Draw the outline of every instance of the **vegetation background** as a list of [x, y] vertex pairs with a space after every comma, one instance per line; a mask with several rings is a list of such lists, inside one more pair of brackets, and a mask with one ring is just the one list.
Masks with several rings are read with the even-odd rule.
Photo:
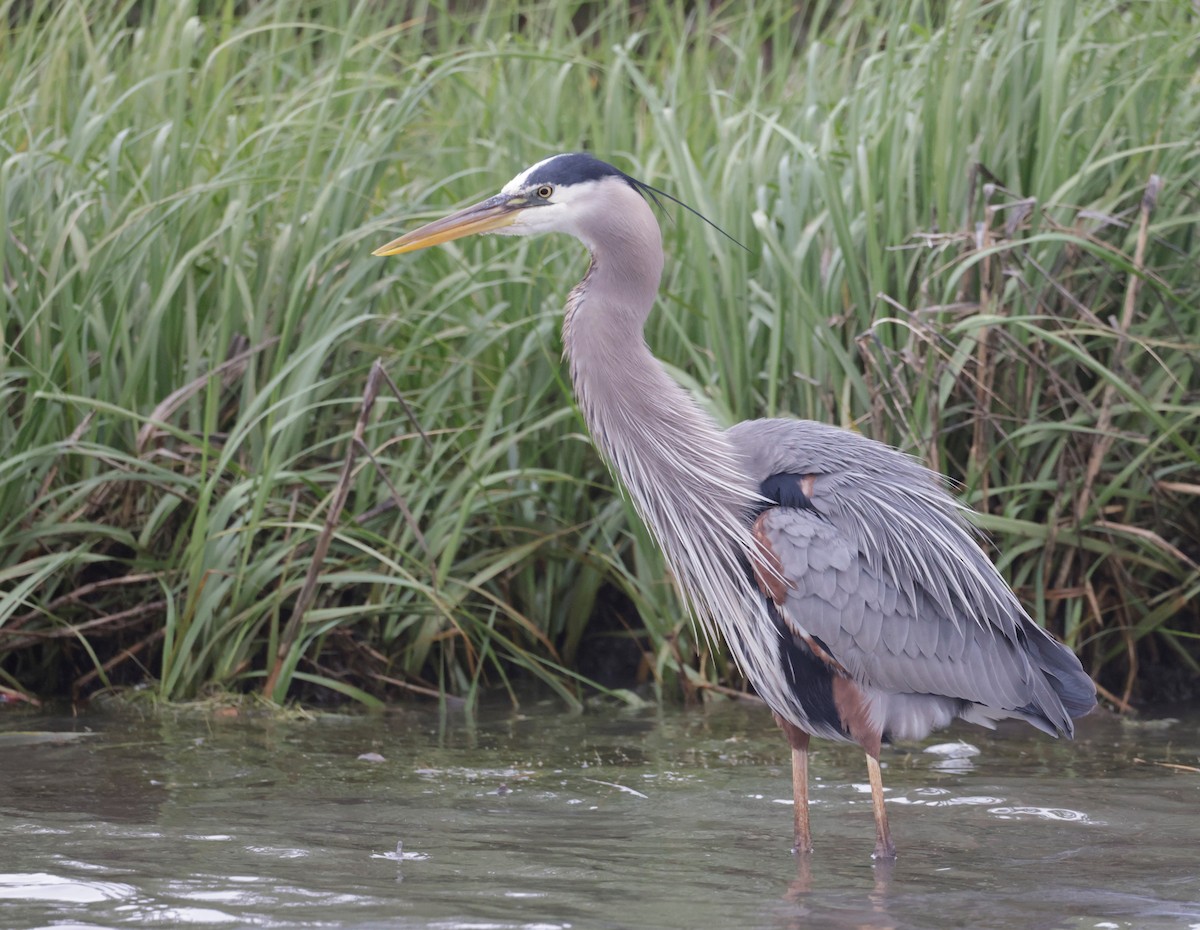
[[1186, 0], [1044, 2], [572, 2], [353, 2], [349, 0], [0, 0], [0, 691], [14, 698], [137, 684], [173, 701], [215, 690], [259, 692], [276, 701], [344, 696], [369, 704], [413, 692], [465, 697], [539, 681], [576, 703], [597, 683], [623, 699], [712, 696], [745, 687], [722, 658], [696, 639], [653, 548], [586, 438], [558, 357], [560, 305], [586, 262], [573, 240], [469, 240], [411, 258], [375, 260], [369, 252], [402, 230], [493, 191], [524, 166], [557, 151], [587, 149], [695, 206], [749, 246], [745, 252], [676, 207], [663, 213], [669, 265], [648, 341], [725, 421], [778, 413], [828, 420], [902, 446], [952, 476], [1030, 612], [1076, 648], [1115, 702], [1186, 697], [1200, 667], [1200, 144], [1200, 12]]

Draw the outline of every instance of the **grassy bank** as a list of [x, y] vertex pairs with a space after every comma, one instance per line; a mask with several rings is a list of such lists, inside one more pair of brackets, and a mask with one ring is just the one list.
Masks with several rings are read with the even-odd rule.
[[213, 687], [315, 698], [331, 691], [369, 703], [412, 690], [469, 696], [535, 676], [574, 702], [582, 678], [692, 693], [737, 679], [693, 637], [656, 554], [585, 437], [559, 362], [559, 306], [585, 261], [571, 240], [479, 240], [392, 261], [368, 253], [402, 229], [498, 187], [524, 166], [552, 152], [587, 148], [694, 205], [751, 247], [746, 254], [678, 210], [664, 220], [669, 269], [647, 339], [727, 420], [786, 413], [843, 424], [910, 449], [955, 478], [1032, 613], [1072, 644], [1118, 697], [1168, 697], [1200, 668], [1200, 276], [1197, 272], [1200, 169], [1199, 21], [1191, 3], [968, 4], [819, 3], [801, 20], [784, 1], [684, 11], [664, 2], [603, 8], [569, 3], [442, 5], [8, 0], [0, 15], [0, 255], [4, 292], [0, 385], [0, 685], [16, 690], [84, 694], [101, 686], [148, 682], [166, 699], [188, 698]]

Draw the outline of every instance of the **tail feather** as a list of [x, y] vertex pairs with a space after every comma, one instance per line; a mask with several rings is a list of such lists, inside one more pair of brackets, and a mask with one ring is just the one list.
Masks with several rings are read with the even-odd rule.
[[1039, 635], [1030, 636], [1029, 644], [1035, 664], [1046, 676], [1047, 681], [1070, 718], [1080, 718], [1096, 707], [1096, 686], [1084, 670], [1077, 656], [1067, 647], [1039, 629]]

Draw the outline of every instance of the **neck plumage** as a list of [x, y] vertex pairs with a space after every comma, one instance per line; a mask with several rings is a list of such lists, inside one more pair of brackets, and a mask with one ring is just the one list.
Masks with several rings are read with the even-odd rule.
[[664, 553], [675, 579], [709, 637], [718, 629], [746, 674], [757, 683], [775, 660], [770, 636], [764, 636], [765, 609], [747, 572], [748, 560], [759, 558], [748, 527], [748, 516], [761, 499], [724, 431], [670, 375], [648, 349], [641, 331], [656, 296], [662, 269], [662, 251], [657, 224], [647, 207], [648, 224], [630, 225], [621, 237], [606, 237], [603, 251], [590, 244], [593, 261], [583, 281], [570, 293], [564, 325], [564, 349], [578, 402], [595, 442], [624, 485], [634, 505]]
[[[648, 348], [641, 333], [646, 310], [598, 296], [631, 289], [630, 265], [606, 256], [594, 256], [587, 276], [571, 294], [564, 324], [564, 347], [577, 399], [595, 442], [623, 482], [645, 520], [657, 535], [663, 535], [692, 509], [708, 524], [732, 522], [742, 526], [757, 497], [737, 456], [720, 427], [669, 374]], [[666, 549], [674, 540], [659, 539]]]

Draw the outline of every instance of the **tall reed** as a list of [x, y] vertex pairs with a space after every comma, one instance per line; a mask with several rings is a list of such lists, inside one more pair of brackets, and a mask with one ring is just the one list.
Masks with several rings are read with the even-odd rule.
[[692, 693], [736, 675], [696, 640], [651, 544], [585, 438], [558, 360], [558, 308], [584, 262], [573, 241], [470, 240], [412, 258], [377, 261], [368, 252], [401, 229], [487, 192], [546, 153], [587, 148], [692, 204], [749, 246], [748, 254], [677, 210], [664, 216], [669, 269], [648, 341], [724, 420], [786, 413], [839, 423], [903, 446], [947, 472], [979, 513], [999, 561], [1037, 617], [1069, 640], [1118, 700], [1138, 696], [1138, 684], [1197, 672], [1200, 577], [1200, 287], [1196, 256], [1199, 96], [1195, 13], [1188, 4], [818, 3], [799, 18], [784, 0], [745, 5], [506, 3], [199, 2], [7, 0], [0, 16], [0, 249], [5, 305], [0, 347], [0, 682], [13, 690], [84, 693], [107, 684], [147, 683], [172, 700], [216, 689], [263, 690], [273, 699], [331, 691], [371, 704], [399, 689], [473, 695], [534, 677], [576, 702], [583, 677]]

